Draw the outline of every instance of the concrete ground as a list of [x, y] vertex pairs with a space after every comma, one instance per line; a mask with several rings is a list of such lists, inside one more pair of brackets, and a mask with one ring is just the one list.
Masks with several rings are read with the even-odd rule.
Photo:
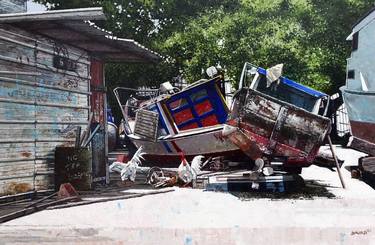
[[[341, 188], [337, 173], [324, 168], [313, 166], [304, 170], [302, 176], [308, 183], [312, 180], [316, 181], [314, 185], [324, 185], [328, 194], [311, 198], [254, 198], [248, 197], [243, 199], [232, 193], [218, 193], [192, 189], [181, 189], [175, 188], [174, 192], [125, 200], [108, 202], [55, 210], [46, 210], [0, 225], [0, 244], [107, 244], [182, 244], [186, 245], [201, 244], [375, 244], [375, 191], [363, 182], [351, 178], [349, 173], [344, 167], [342, 170], [347, 187], [345, 190]], [[339, 148], [338, 155], [345, 160], [344, 166], [357, 164], [357, 160], [362, 154], [355, 151]]]

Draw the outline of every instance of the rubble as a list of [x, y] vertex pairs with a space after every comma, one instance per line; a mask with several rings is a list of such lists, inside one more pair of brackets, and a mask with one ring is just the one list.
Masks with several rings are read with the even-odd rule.
[[[297, 175], [289, 175], [284, 172], [275, 171], [270, 167], [264, 167], [264, 162], [260, 163], [252, 170], [245, 170], [241, 167], [241, 163], [234, 163], [229, 161], [225, 161], [223, 157], [210, 158], [204, 161], [204, 156], [197, 156], [189, 163], [185, 158], [183, 153], [181, 153], [181, 163], [178, 168], [170, 169], [161, 168], [156, 166], [150, 168], [144, 167], [136, 169], [137, 175], [141, 177], [147, 171], [147, 176], [144, 184], [150, 185], [154, 188], [162, 188], [175, 186], [202, 189], [209, 191], [235, 191], [276, 192], [280, 193], [289, 192], [299, 188], [303, 185], [303, 179]], [[123, 170], [115, 168], [126, 164], [115, 163], [110, 166], [113, 172], [121, 173]], [[239, 168], [235, 171], [230, 171], [230, 164]], [[130, 181], [134, 182], [136, 179], [122, 179], [122, 181]]]
[[115, 162], [109, 166], [110, 173], [111, 172], [116, 172], [120, 173], [122, 181], [123, 180], [124, 181], [129, 179], [130, 181], [134, 182], [136, 177], [136, 171], [137, 169], [141, 164], [142, 159], [144, 159], [143, 156], [145, 153], [142, 148], [141, 146], [136, 152], [132, 158], [131, 160], [126, 163], [119, 162]]
[[366, 156], [368, 157], [363, 157], [359, 159], [359, 166], [357, 176], [372, 187], [375, 188], [375, 157], [371, 156]]
[[[249, 191], [274, 191], [285, 192], [290, 183], [301, 183], [294, 177], [301, 173], [302, 168], [315, 164], [331, 168], [336, 167], [343, 187], [345, 187], [340, 171], [340, 161], [336, 157], [329, 136], [331, 125], [330, 119], [326, 118], [330, 97], [326, 94], [302, 85], [282, 76], [282, 64], [270, 68], [266, 70], [245, 62], [238, 89], [230, 99], [234, 101], [230, 108], [224, 99], [228, 97], [225, 85], [224, 76], [213, 69], [207, 69], [211, 75], [209, 80], [202, 79], [179, 91], [168, 83], [162, 84], [160, 90], [137, 90], [118, 87], [114, 91], [123, 115], [123, 126], [126, 137], [139, 149], [129, 163], [114, 162], [109, 170], [121, 173], [121, 179], [134, 182], [137, 169], [140, 164], [139, 150], [143, 150], [145, 163], [151, 167], [147, 175], [146, 182], [156, 188], [175, 186], [202, 188], [209, 190], [228, 190], [241, 187]], [[330, 144], [330, 153], [318, 151], [327, 139]], [[123, 103], [120, 98], [121, 91], [134, 93]], [[176, 169], [174, 173], [165, 174], [165, 166], [171, 163]], [[228, 172], [237, 168], [243, 171], [240, 175]], [[221, 172], [221, 176], [208, 176], [214, 172]], [[204, 168], [209, 173], [201, 173]], [[209, 159], [203, 163], [204, 158]]]
[[[160, 89], [135, 90], [135, 89], [119, 87], [114, 90], [115, 95], [123, 115], [123, 127], [127, 138], [137, 147], [142, 146], [145, 152], [145, 163], [154, 166], [164, 167], [169, 166], [178, 167], [183, 174], [179, 177], [188, 183], [192, 179], [190, 167], [185, 164], [181, 165], [180, 154], [184, 151], [185, 158], [190, 161], [199, 154], [206, 157], [223, 157], [233, 162], [246, 159], [249, 165], [259, 164], [257, 168], [261, 171], [266, 167], [265, 174], [271, 175], [274, 170], [281, 170], [292, 173], [300, 172], [302, 168], [310, 166], [314, 161], [319, 150], [330, 130], [330, 120], [326, 116], [330, 97], [326, 94], [302, 85], [282, 76], [282, 65], [272, 67], [267, 70], [245, 62], [238, 89], [234, 92], [226, 90], [226, 83], [225, 76], [219, 72], [214, 72], [210, 69], [210, 79], [202, 79], [181, 90], [176, 90], [169, 84], [163, 84]], [[211, 165], [213, 171], [225, 168], [222, 160]], [[122, 94], [126, 94], [127, 98], [123, 98]], [[276, 161], [278, 166], [272, 166]]]
[[281, 193], [293, 191], [304, 185], [303, 184], [303, 180], [297, 175], [285, 175], [263, 176], [256, 173], [248, 173], [244, 173], [230, 174], [224, 174], [222, 175], [209, 177], [205, 187], [206, 190], [211, 191], [240, 192], [267, 192], [274, 193], [276, 192]]
[[[79, 201], [80, 197], [71, 184], [67, 183], [61, 185], [59, 192], [53, 193], [36, 201], [30, 203], [30, 201], [26, 202], [19, 202], [22, 206], [18, 209], [12, 212], [7, 213], [0, 216], [0, 224], [11, 220], [17, 218], [37, 212], [45, 209], [52, 206], [61, 204], [69, 202]], [[48, 200], [51, 201], [44, 202]]]
[[0, 203], [1, 208], [0, 211], [0, 224], [24, 216], [47, 209], [58, 209], [85, 205], [97, 203], [135, 198], [151, 195], [155, 195], [174, 191], [174, 189], [152, 190], [146, 190], [142, 193], [128, 193], [124, 192], [124, 188], [112, 188], [114, 187], [97, 188], [91, 191], [76, 191], [70, 183], [61, 184], [60, 191], [51, 193], [49, 192], [35, 192], [31, 198], [24, 197], [21, 199], [15, 201], [11, 199], [7, 200], [3, 203]]
[[[333, 170], [336, 166], [334, 158], [330, 149], [326, 148], [320, 148], [315, 159], [314, 160], [314, 165], [316, 165], [320, 167], [324, 167]], [[344, 161], [338, 158], [339, 166], [341, 167]]]

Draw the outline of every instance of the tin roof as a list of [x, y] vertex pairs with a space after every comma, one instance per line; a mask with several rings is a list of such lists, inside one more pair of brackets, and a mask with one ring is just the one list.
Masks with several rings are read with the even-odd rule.
[[91, 21], [96, 20], [105, 20], [105, 16], [101, 8], [86, 8], [82, 9], [57, 10], [32, 13], [0, 14], [0, 24], [9, 24], [21, 28], [30, 32], [37, 33], [70, 45], [83, 49], [95, 56], [97, 56], [108, 62], [156, 62], [162, 59], [160, 55], [148, 49], [131, 39], [126, 39], [115, 37], [109, 32], [100, 28]]
[[[357, 22], [353, 24], [352, 28], [355, 28], [357, 26], [364, 20], [368, 17], [372, 15], [375, 10], [375, 6], [372, 8], [364, 14], [361, 18], [357, 20]], [[372, 18], [369, 19], [373, 19], [373, 15]]]
[[362, 29], [370, 23], [375, 19], [375, 7], [374, 7], [371, 9], [356, 22], [352, 27], [352, 31], [350, 35], [348, 36], [346, 40], [348, 41], [352, 40], [354, 34]]

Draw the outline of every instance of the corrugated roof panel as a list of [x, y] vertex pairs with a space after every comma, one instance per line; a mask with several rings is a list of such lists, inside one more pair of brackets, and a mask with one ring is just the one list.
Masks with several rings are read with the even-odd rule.
[[[99, 18], [104, 15], [100, 8], [78, 9], [59, 11], [49, 11], [41, 13], [27, 14], [0, 15], [0, 23], [7, 23], [35, 33], [38, 33], [59, 41], [71, 44], [73, 46], [80, 48], [97, 55], [105, 61], [110, 62], [116, 62], [120, 61], [125, 62], [154, 62], [159, 61], [163, 58], [158, 54], [146, 48], [135, 41], [130, 39], [117, 38], [107, 31], [98, 27], [91, 21]], [[123, 55], [118, 55], [120, 53]]]
[[96, 7], [92, 8], [80, 8], [74, 9], [54, 10], [38, 12], [28, 12], [18, 13], [0, 14], [0, 23], [5, 22], [7, 23], [23, 21], [28, 21], [43, 20], [45, 21], [62, 20], [105, 20], [105, 16], [101, 7]]

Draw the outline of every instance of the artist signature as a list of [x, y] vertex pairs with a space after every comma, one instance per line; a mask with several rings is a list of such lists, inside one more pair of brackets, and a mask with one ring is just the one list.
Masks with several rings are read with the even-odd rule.
[[366, 229], [366, 230], [353, 231], [351, 232], [351, 236], [358, 235], [366, 235], [372, 231], [370, 229]]

